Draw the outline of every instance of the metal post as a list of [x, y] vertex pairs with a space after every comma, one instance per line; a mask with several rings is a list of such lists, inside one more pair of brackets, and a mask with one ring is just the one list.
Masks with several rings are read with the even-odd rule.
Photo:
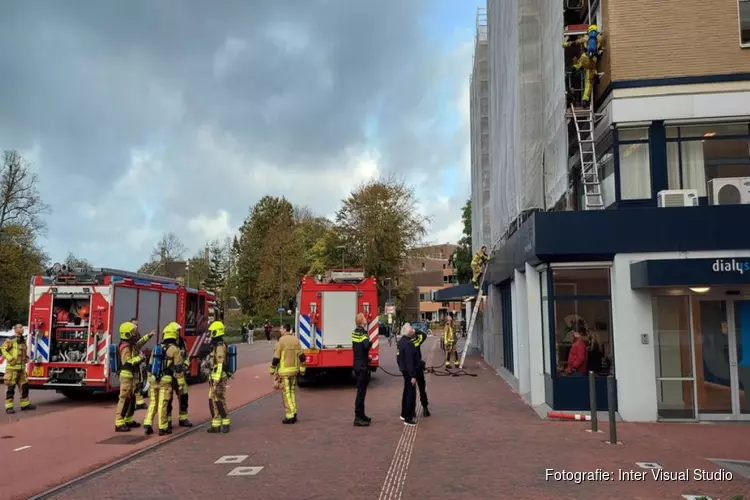
[[598, 412], [596, 393], [596, 379], [594, 371], [589, 371], [589, 397], [591, 417], [591, 432], [595, 433], [598, 432], [598, 419], [597, 410]]
[[616, 394], [615, 381], [614, 376], [610, 375], [607, 378], [608, 405], [610, 438], [609, 441], [610, 444], [617, 444], [616, 422], [615, 401]]
[[281, 327], [283, 320], [283, 314], [282, 310], [283, 306], [283, 256], [280, 260], [280, 291], [279, 314], [280, 319], [279, 323], [279, 327]]

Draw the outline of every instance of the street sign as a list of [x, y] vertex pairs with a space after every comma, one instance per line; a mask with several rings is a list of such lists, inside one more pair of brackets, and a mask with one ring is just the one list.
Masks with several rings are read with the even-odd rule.
[[395, 306], [392, 304], [387, 304], [385, 307], [385, 312], [390, 315], [393, 314], [395, 314]]
[[277, 312], [282, 313], [286, 312], [286, 309], [283, 307], [279, 307], [277, 310]]

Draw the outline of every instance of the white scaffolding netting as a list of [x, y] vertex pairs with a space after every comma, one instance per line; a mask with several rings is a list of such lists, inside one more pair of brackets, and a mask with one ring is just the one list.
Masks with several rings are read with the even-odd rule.
[[490, 203], [491, 188], [490, 181], [489, 148], [489, 81], [487, 27], [486, 13], [484, 9], [479, 9], [477, 15], [477, 31], [475, 39], [474, 55], [470, 86], [471, 161], [472, 189], [472, 241], [475, 252], [482, 246], [491, 244], [490, 223], [491, 208]]
[[489, 120], [490, 136], [490, 177], [491, 237], [494, 242], [505, 233], [509, 225], [524, 211], [537, 208], [542, 209], [551, 207], [565, 192], [567, 184], [567, 131], [565, 127], [564, 59], [561, 45], [563, 29], [563, 4], [556, 0], [488, 0], [487, 15], [488, 19], [490, 104]]

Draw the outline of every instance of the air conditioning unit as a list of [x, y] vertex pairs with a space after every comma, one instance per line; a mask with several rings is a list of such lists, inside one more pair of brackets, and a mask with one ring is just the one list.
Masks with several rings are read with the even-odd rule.
[[680, 190], [665, 190], [659, 191], [657, 195], [658, 201], [658, 207], [679, 207], [698, 206], [698, 191], [695, 189], [684, 189]]
[[731, 178], [718, 178], [708, 181], [708, 196], [710, 205], [750, 204], [750, 177], [733, 177]]

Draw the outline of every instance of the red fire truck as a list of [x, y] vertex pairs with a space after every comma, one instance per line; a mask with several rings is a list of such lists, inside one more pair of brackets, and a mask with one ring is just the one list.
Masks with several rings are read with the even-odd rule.
[[372, 345], [370, 352], [370, 370], [374, 372], [379, 365], [379, 330], [378, 325], [377, 282], [374, 277], [366, 277], [362, 270], [332, 270], [325, 278], [308, 276], [302, 277], [296, 301], [296, 321], [298, 337], [305, 351], [307, 369], [304, 379], [311, 379], [325, 371], [346, 369], [351, 370], [353, 366], [353, 352], [351, 338], [356, 314], [360, 312], [364, 313], [368, 323], [367, 327]]
[[176, 321], [182, 325], [190, 359], [190, 379], [203, 379], [206, 369], [204, 361], [210, 349], [207, 322], [208, 311], [216, 306], [216, 297], [212, 293], [183, 286], [178, 280], [105, 268], [85, 270], [69, 269], [65, 265], [55, 264], [46, 275], [33, 276], [31, 283], [28, 344], [30, 361], [27, 367], [30, 387], [36, 389], [53, 389], [69, 397], [119, 390], [119, 379], [116, 373], [110, 373], [108, 359], [109, 345], [119, 343], [119, 325], [134, 318], [138, 319], [139, 331], [144, 334], [154, 329], [158, 332], [143, 348], [147, 353], [159, 341], [162, 329], [170, 322]]

